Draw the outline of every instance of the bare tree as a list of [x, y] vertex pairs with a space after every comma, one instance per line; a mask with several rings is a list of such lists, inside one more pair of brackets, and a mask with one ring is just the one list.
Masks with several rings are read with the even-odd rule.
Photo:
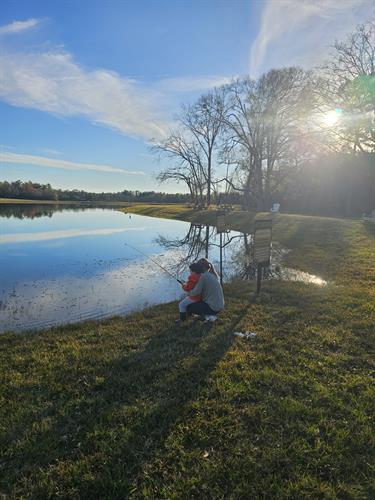
[[185, 183], [189, 190], [191, 195], [192, 201], [196, 206], [202, 206], [204, 203], [204, 188], [206, 181], [206, 175], [204, 171], [200, 148], [195, 141], [190, 142], [181, 132], [171, 134], [167, 139], [162, 142], [153, 145], [151, 149], [153, 153], [158, 155], [159, 159], [163, 157], [171, 160], [172, 164], [158, 174], [157, 178], [161, 182], [172, 180]]
[[346, 41], [342, 42], [336, 41], [334, 45], [335, 50], [329, 63], [328, 67], [338, 80], [344, 84], [362, 75], [375, 77], [375, 63], [374, 59], [375, 53], [375, 22], [369, 22], [358, 26], [354, 32], [349, 35]]
[[321, 126], [327, 143], [336, 151], [343, 152], [375, 152], [375, 23], [369, 22], [360, 26], [342, 42], [336, 41], [329, 61], [321, 70], [316, 87], [320, 97], [320, 111], [323, 118], [327, 113], [337, 113], [337, 117], [333, 116], [332, 125], [328, 126], [323, 122]]
[[195, 104], [183, 106], [180, 121], [188, 134], [192, 136], [192, 141], [198, 146], [199, 156], [203, 161], [201, 163], [202, 172], [205, 178], [206, 188], [206, 196], [207, 206], [211, 205], [211, 193], [214, 186], [213, 179], [213, 174], [214, 164], [217, 159], [218, 151], [219, 136], [223, 126], [226, 105], [224, 88], [216, 89], [200, 97]]
[[227, 144], [230, 144], [229, 149], [237, 151], [238, 161], [234, 172], [242, 174], [242, 189], [244, 193], [247, 208], [264, 209], [269, 207], [273, 192], [280, 176], [276, 175], [281, 169], [291, 165], [290, 158], [297, 150], [294, 146], [304, 127], [304, 123], [311, 107], [311, 95], [308, 74], [301, 69], [292, 67], [279, 70], [271, 70], [256, 81], [246, 78], [235, 82], [230, 89], [230, 108], [225, 118], [227, 130]]
[[188, 187], [195, 205], [203, 206], [211, 204], [211, 193], [215, 186], [213, 178], [214, 165], [218, 157], [219, 145], [219, 135], [223, 125], [223, 118], [225, 110], [225, 94], [223, 89], [216, 89], [200, 97], [194, 105], [183, 105], [177, 120], [177, 131], [172, 133], [165, 141], [155, 144], [151, 150], [160, 157], [165, 157], [173, 161], [172, 165], [157, 175], [160, 182], [171, 180], [185, 183]]

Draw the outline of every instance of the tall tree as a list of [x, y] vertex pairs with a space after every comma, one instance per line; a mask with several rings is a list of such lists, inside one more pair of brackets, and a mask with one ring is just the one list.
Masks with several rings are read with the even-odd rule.
[[206, 184], [206, 201], [208, 207], [211, 203], [211, 195], [213, 184], [213, 173], [215, 160], [217, 160], [219, 137], [223, 126], [223, 122], [226, 109], [225, 88], [216, 89], [200, 97], [195, 104], [183, 106], [180, 121], [187, 133], [198, 147], [195, 149], [199, 150], [199, 156], [202, 160], [201, 165]]
[[247, 78], [235, 82], [229, 89], [230, 97], [230, 108], [226, 116], [225, 121], [229, 137], [228, 142], [232, 144], [228, 149], [237, 151], [238, 157], [237, 169], [242, 173], [244, 195], [247, 202], [247, 208], [268, 209], [272, 199], [272, 194], [278, 182], [281, 178], [280, 172], [288, 166], [292, 166], [291, 157], [296, 155], [299, 149], [296, 144], [302, 145], [301, 136], [304, 129], [304, 125], [312, 104], [312, 98], [308, 74], [300, 68], [291, 67], [278, 70], [271, 70], [258, 80]]

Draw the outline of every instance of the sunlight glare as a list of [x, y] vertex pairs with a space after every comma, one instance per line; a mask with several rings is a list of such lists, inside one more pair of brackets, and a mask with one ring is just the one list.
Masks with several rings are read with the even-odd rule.
[[323, 120], [324, 124], [328, 126], [332, 126], [336, 124], [341, 114], [341, 110], [340, 109], [336, 109], [328, 112], [324, 115]]

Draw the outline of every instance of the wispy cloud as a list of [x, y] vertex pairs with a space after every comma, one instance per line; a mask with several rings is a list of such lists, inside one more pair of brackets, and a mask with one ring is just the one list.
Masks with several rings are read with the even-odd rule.
[[11, 23], [0, 27], [0, 35], [9, 34], [14, 34], [22, 32], [30, 29], [34, 27], [40, 23], [39, 19], [32, 18], [24, 21], [14, 21]]
[[118, 173], [134, 175], [147, 175], [141, 171], [132, 171], [108, 165], [88, 163], [81, 163], [64, 160], [53, 158], [49, 158], [25, 154], [21, 154], [2, 151], [0, 154], [0, 163], [7, 163], [29, 165], [33, 165], [41, 167], [46, 167], [70, 170], [92, 170], [102, 172]]
[[159, 95], [156, 89], [147, 88], [140, 83], [111, 71], [100, 69], [91, 71], [83, 68], [75, 62], [72, 56], [65, 52], [28, 53], [4, 53], [0, 55], [0, 98], [12, 105], [45, 111], [64, 116], [72, 116], [79, 115], [88, 118], [91, 122], [104, 125], [127, 135], [142, 137], [147, 139], [164, 137], [168, 128], [168, 123], [160, 109], [158, 109]]
[[[42, 52], [35, 49], [22, 52], [3, 47], [0, 54], [0, 99], [14, 106], [35, 109], [63, 116], [81, 116], [96, 124], [108, 127], [128, 136], [144, 138], [148, 141], [152, 139], [160, 140], [165, 138], [173, 124], [172, 115], [176, 99], [182, 98], [178, 95], [204, 91], [229, 82], [232, 77], [223, 75], [174, 77], [160, 79], [146, 85], [141, 82], [104, 68], [88, 69], [79, 64], [71, 54], [61, 49], [54, 49]], [[16, 21], [0, 28], [0, 34], [22, 32], [35, 26], [41, 21], [37, 19], [30, 19], [26, 21]]]
[[35, 242], [52, 240], [86, 236], [108, 235], [130, 231], [142, 231], [146, 228], [105, 228], [101, 229], [72, 229], [41, 232], [27, 233], [17, 233], [0, 235], [0, 244]]
[[[8, 52], [4, 49], [0, 55], [0, 99], [14, 106], [36, 109], [62, 116], [84, 116], [93, 123], [103, 125], [129, 136], [160, 140], [166, 136], [172, 124], [172, 103], [178, 93], [201, 92], [230, 82], [232, 77], [223, 75], [162, 78], [148, 85], [106, 69], [88, 70], [77, 63], [72, 55], [65, 51], [35, 52]], [[19, 22], [26, 30], [26, 22], [29, 27], [38, 20]], [[11, 30], [13, 23], [0, 29]]]
[[263, 70], [272, 65], [289, 65], [299, 63], [318, 63], [318, 58], [326, 54], [329, 46], [333, 43], [335, 38], [343, 36], [345, 32], [350, 30], [359, 22], [363, 22], [369, 18], [371, 10], [371, 0], [297, 0], [268, 0], [263, 10], [259, 32], [251, 48], [250, 59], [250, 76], [257, 76]]
[[62, 152], [55, 149], [48, 148], [44, 148], [40, 147], [42, 148], [38, 148], [38, 151], [42, 153], [43, 155], [47, 155], [58, 156], [62, 155]]

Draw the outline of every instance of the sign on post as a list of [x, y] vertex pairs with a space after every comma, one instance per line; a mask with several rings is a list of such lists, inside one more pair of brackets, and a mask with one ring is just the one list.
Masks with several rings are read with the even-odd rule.
[[254, 240], [254, 260], [257, 265], [257, 293], [259, 293], [261, 286], [262, 272], [262, 268], [270, 263], [271, 253], [272, 229], [272, 218], [265, 218], [255, 221]]

